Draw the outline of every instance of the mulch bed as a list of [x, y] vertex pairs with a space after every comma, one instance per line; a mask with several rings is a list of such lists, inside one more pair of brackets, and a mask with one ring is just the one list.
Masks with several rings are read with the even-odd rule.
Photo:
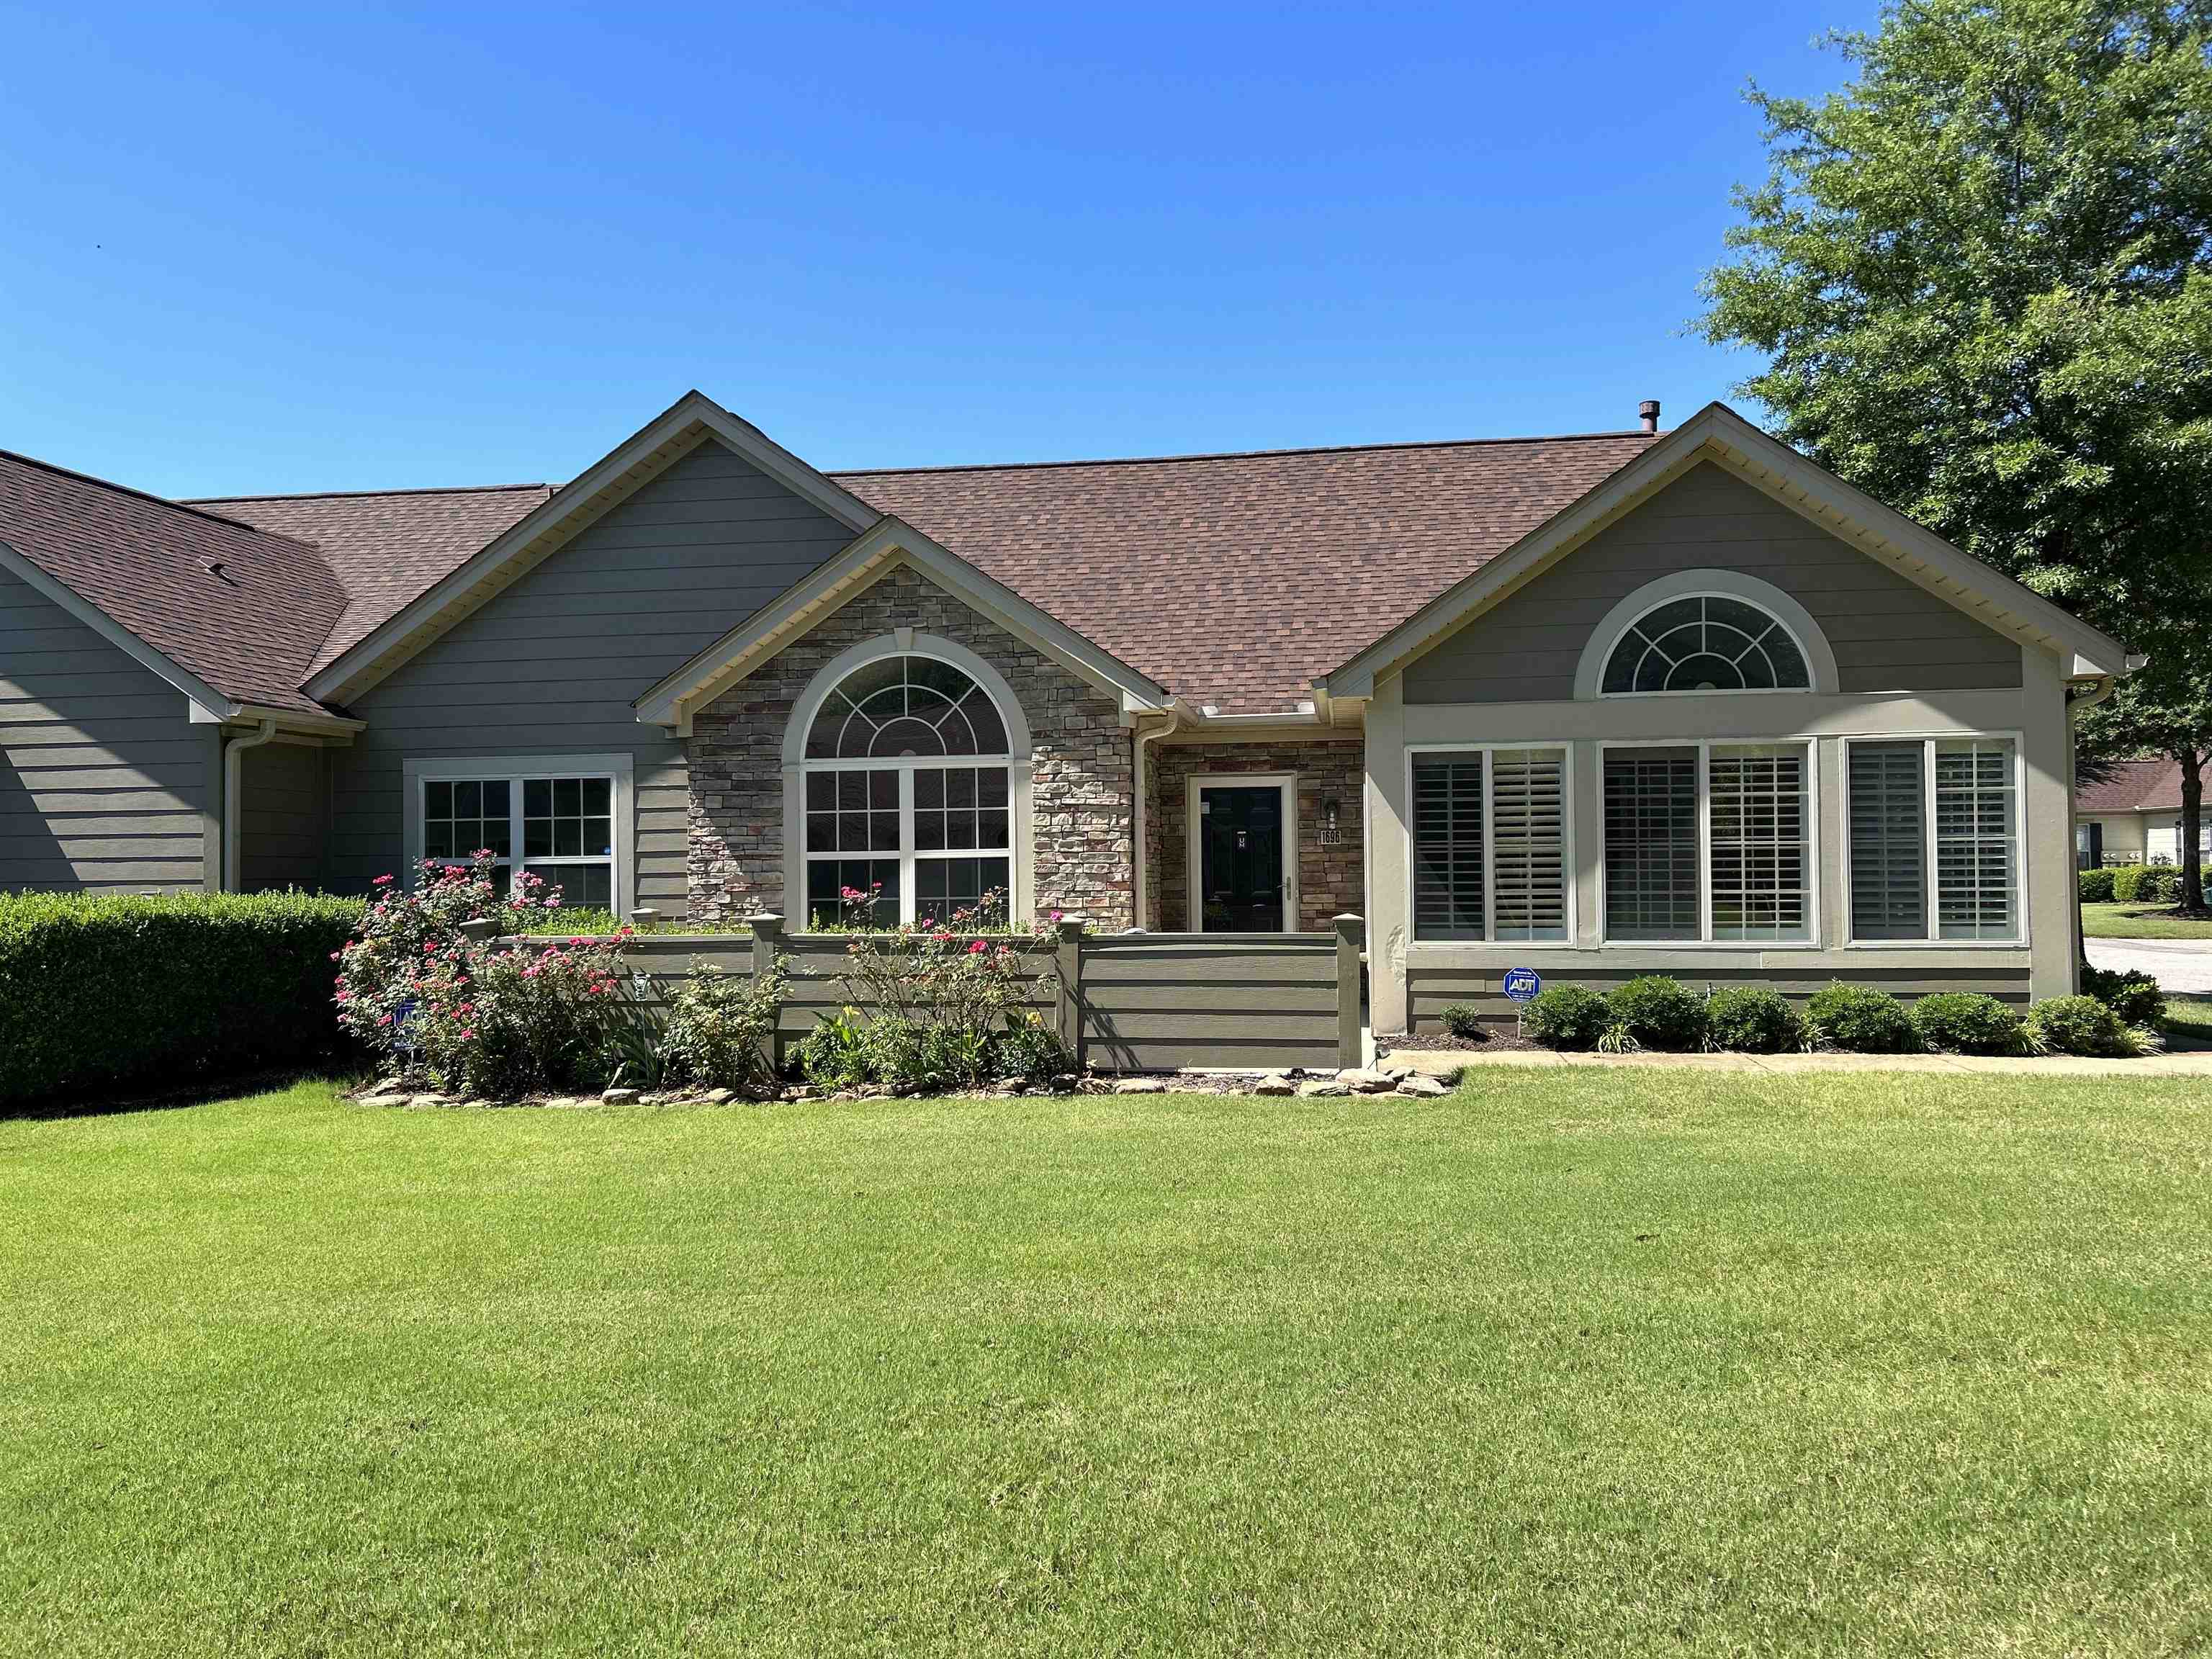
[[1540, 1049], [1543, 1045], [1508, 1030], [1492, 1034], [1472, 1037], [1462, 1037], [1442, 1032], [1377, 1037], [1376, 1045], [1378, 1058], [1397, 1052], [1488, 1053]]

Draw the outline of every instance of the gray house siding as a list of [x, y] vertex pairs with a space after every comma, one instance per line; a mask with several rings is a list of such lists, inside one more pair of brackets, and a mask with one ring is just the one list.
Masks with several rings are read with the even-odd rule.
[[0, 890], [24, 888], [124, 890], [198, 889], [207, 884], [220, 761], [216, 727], [189, 724], [185, 696], [10, 573], [0, 572]]
[[1578, 659], [1594, 629], [1615, 604], [1651, 580], [1682, 570], [1714, 568], [1740, 571], [1771, 583], [1797, 600], [1816, 621], [1833, 648], [1843, 693], [2020, 688], [2022, 683], [2021, 647], [1745, 483], [1709, 464], [1699, 465], [1414, 663], [1404, 673], [1404, 698], [1410, 704], [1571, 700]]
[[685, 904], [688, 782], [684, 751], [672, 737], [637, 722], [632, 702], [665, 675], [843, 547], [852, 532], [718, 443], [707, 441], [358, 700], [349, 712], [369, 722], [350, 749], [332, 750], [332, 831], [327, 879], [335, 890], [358, 890], [380, 873], [398, 872], [404, 857], [404, 763], [410, 757], [629, 753], [635, 770], [634, 841], [638, 902], [681, 911]]
[[277, 741], [246, 749], [238, 757], [241, 770], [240, 876], [243, 889], [320, 888], [328, 822], [328, 794], [324, 749]]

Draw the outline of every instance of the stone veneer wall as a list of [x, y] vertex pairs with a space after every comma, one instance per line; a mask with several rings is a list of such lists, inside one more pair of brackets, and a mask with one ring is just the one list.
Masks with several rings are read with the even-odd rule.
[[[1328, 931], [1335, 915], [1361, 912], [1364, 901], [1364, 848], [1361, 807], [1364, 759], [1364, 740], [1355, 734], [1348, 738], [1289, 742], [1180, 744], [1162, 739], [1147, 745], [1147, 889], [1149, 926], [1157, 932], [1182, 932], [1192, 929], [1187, 872], [1187, 781], [1194, 773], [1296, 773], [1297, 836], [1300, 895], [1298, 928], [1309, 932]], [[1332, 798], [1339, 803], [1340, 841], [1332, 846], [1321, 844], [1322, 802]]]
[[1118, 703], [903, 565], [845, 605], [695, 716], [689, 759], [688, 915], [693, 921], [722, 921], [758, 908], [785, 909], [782, 744], [793, 706], [817, 673], [836, 655], [904, 626], [956, 641], [991, 663], [1006, 678], [1029, 723], [1032, 739], [1032, 838], [1036, 911], [1082, 912], [1100, 929], [1124, 929], [1133, 919], [1133, 751]]

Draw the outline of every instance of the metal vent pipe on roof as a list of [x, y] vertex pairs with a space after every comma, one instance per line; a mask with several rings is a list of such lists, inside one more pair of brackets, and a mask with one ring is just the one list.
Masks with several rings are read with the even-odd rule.
[[1656, 434], [1658, 429], [1661, 410], [1661, 404], [1658, 399], [1644, 399], [1639, 405], [1639, 416], [1642, 431], [1646, 434]]

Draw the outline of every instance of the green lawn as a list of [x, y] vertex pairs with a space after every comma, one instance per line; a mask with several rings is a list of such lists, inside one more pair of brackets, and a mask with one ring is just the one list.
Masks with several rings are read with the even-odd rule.
[[2080, 905], [2084, 936], [2103, 938], [2212, 939], [2212, 921], [2177, 917], [2172, 906], [2087, 902]]
[[1552, 1652], [2179, 1654], [2212, 1640], [2212, 1094], [2197, 1079], [1496, 1072], [1434, 1103], [1127, 1097], [649, 1110], [410, 1112], [347, 1106], [322, 1087], [171, 1111], [0, 1123], [0, 1652], [38, 1654]]

